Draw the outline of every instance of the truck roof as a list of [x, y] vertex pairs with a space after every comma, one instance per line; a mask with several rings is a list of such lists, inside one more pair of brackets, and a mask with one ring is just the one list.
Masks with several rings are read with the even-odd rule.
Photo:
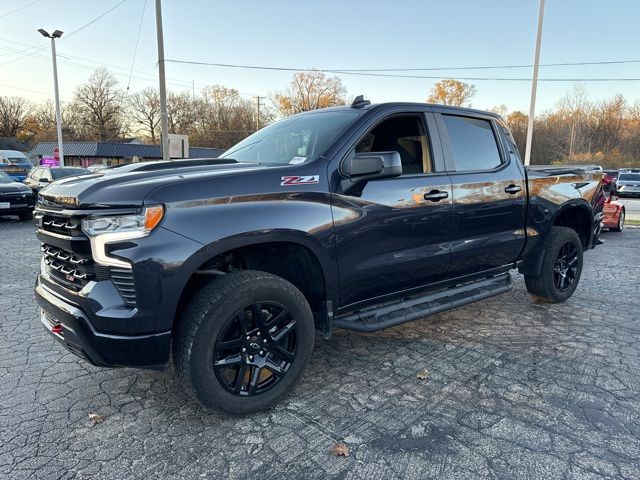
[[27, 158], [25, 154], [22, 152], [14, 150], [0, 150], [0, 156], [5, 157], [9, 156], [14, 157], [18, 157], [23, 158], [21, 157]]
[[499, 119], [503, 118], [498, 114], [493, 112], [466, 107], [462, 107], [438, 104], [417, 102], [384, 102], [382, 103], [371, 103], [330, 107], [318, 110], [314, 110], [302, 113], [311, 113], [321, 111], [334, 110], [332, 111], [357, 109], [364, 110], [376, 110], [392, 106], [397, 107], [424, 107], [426, 106], [434, 108], [440, 111], [448, 111], [452, 113], [477, 115], [490, 116]]

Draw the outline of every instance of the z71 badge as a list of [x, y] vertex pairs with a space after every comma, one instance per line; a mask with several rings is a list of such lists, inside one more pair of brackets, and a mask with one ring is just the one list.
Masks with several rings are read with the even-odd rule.
[[315, 184], [319, 184], [319, 175], [304, 175], [300, 176], [281, 176], [281, 186], [302, 185]]

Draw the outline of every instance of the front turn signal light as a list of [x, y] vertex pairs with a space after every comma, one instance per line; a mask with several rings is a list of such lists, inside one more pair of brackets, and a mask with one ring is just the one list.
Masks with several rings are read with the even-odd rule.
[[147, 207], [144, 212], [145, 217], [144, 220], [144, 226], [147, 231], [151, 231], [159, 224], [162, 219], [164, 215], [164, 209], [162, 205]]

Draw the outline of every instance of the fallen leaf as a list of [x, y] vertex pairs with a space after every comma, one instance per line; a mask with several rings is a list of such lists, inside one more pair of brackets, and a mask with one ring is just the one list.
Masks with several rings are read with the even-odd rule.
[[425, 368], [424, 368], [417, 372], [417, 379], [421, 380], [425, 380], [428, 379], [429, 375], [429, 371]]
[[93, 424], [95, 425], [95, 424], [103, 422], [103, 417], [97, 414], [93, 413], [88, 413], [89, 417]]
[[348, 447], [343, 443], [338, 443], [332, 447], [331, 451], [334, 455], [339, 456], [349, 457], [350, 453]]

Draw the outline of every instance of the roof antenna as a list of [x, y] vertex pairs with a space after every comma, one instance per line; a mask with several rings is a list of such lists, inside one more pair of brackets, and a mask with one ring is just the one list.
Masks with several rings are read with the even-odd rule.
[[371, 104], [370, 100], [365, 100], [363, 95], [358, 95], [353, 101], [351, 105], [351, 108], [362, 108]]

